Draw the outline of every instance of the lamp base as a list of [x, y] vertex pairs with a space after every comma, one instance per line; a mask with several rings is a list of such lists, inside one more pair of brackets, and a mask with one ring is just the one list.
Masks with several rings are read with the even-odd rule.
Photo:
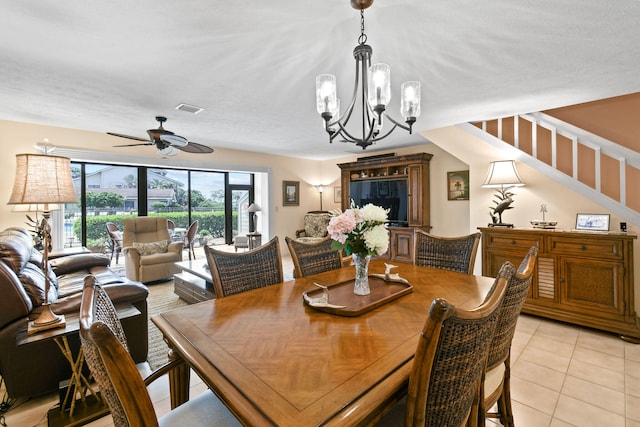
[[513, 224], [503, 223], [490, 223], [489, 222], [488, 227], [497, 227], [510, 228], [514, 228], [514, 226]]
[[58, 315], [53, 312], [49, 304], [43, 305], [43, 310], [37, 319], [29, 322], [27, 332], [29, 335], [45, 330], [56, 328], [66, 327], [66, 323], [64, 315]]

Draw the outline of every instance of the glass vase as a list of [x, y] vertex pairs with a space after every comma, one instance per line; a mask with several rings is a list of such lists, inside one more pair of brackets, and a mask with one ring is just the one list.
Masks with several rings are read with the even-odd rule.
[[354, 294], [359, 295], [370, 295], [370, 290], [368, 278], [368, 268], [371, 257], [370, 255], [357, 254], [353, 253], [352, 256], [353, 261], [356, 270], [354, 290]]

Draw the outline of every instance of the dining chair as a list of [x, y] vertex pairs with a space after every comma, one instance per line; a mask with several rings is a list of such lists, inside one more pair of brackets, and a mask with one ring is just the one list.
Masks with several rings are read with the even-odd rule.
[[437, 268], [471, 274], [473, 273], [474, 264], [481, 234], [479, 232], [467, 235], [455, 237], [443, 237], [430, 234], [420, 229], [416, 229], [415, 233], [414, 264], [421, 266]]
[[121, 252], [123, 247], [122, 236], [122, 232], [116, 224], [112, 222], [106, 222], [106, 227], [110, 240], [111, 251], [110, 264], [115, 254], [117, 264], [119, 260], [119, 256]]
[[184, 240], [184, 246], [188, 251], [190, 260], [195, 259], [194, 245], [196, 236], [198, 229], [199, 224], [199, 220], [194, 220], [189, 227], [185, 235]]
[[480, 382], [485, 366], [507, 284], [514, 272], [514, 266], [507, 261], [502, 267], [485, 299], [479, 306], [467, 310], [459, 308], [442, 298], [436, 298], [430, 306], [426, 321], [420, 335], [409, 379], [408, 392], [405, 398], [378, 422], [377, 426], [394, 426], [401, 425], [404, 418], [404, 426], [427, 426], [432, 427], [449, 426], [478, 425], [478, 401], [480, 394]]
[[80, 310], [80, 339], [86, 362], [95, 380], [108, 404], [116, 427], [133, 426], [189, 426], [193, 425], [230, 426], [240, 426], [241, 424], [216, 396], [208, 390], [180, 406], [158, 419], [146, 386], [185, 362], [180, 359], [174, 359], [155, 371], [144, 380], [128, 352], [126, 339], [115, 309], [109, 297], [94, 277], [90, 275], [85, 278]]
[[283, 282], [282, 264], [278, 237], [276, 236], [265, 244], [249, 251], [238, 253], [227, 252], [214, 249], [210, 246], [205, 246], [204, 250], [212, 277], [216, 298], [220, 298], [234, 294]]
[[285, 238], [294, 266], [294, 278], [303, 277], [327, 271], [341, 268], [345, 265], [340, 251], [331, 249], [332, 239], [328, 236], [318, 241], [311, 242], [299, 241], [287, 236]]
[[[519, 315], [528, 293], [537, 261], [538, 247], [532, 246], [509, 281], [498, 319], [495, 333], [490, 348], [485, 372], [482, 379], [481, 393], [479, 413], [479, 425], [484, 426], [486, 418], [498, 418], [504, 427], [515, 425], [514, 424], [510, 392], [510, 365], [511, 345]], [[497, 403], [497, 412], [487, 412]]]

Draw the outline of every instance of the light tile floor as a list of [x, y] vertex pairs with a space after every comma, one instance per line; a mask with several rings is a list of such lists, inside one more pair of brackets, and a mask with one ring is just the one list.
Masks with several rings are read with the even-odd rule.
[[[527, 315], [521, 315], [512, 345], [512, 400], [516, 425], [520, 427], [558, 427], [573, 426], [586, 427], [615, 426], [640, 427], [640, 346], [625, 342], [614, 335]], [[19, 403], [6, 414], [7, 427], [46, 426], [46, 413], [57, 401], [57, 395], [50, 395]], [[158, 415], [166, 413], [170, 407], [167, 376], [151, 385], [149, 390]], [[205, 386], [197, 376], [192, 374], [191, 395], [196, 395], [205, 390]], [[113, 426], [112, 417], [107, 416], [88, 425], [95, 427]], [[292, 269], [289, 254], [283, 256], [284, 271]], [[489, 420], [489, 425], [500, 425], [497, 421]]]

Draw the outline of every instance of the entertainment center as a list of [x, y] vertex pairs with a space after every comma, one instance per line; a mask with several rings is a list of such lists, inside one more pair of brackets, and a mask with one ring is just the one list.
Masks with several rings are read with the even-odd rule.
[[358, 207], [370, 203], [389, 209], [389, 224], [390, 240], [389, 251], [381, 257], [396, 261], [413, 262], [414, 241], [413, 236], [415, 227], [429, 231], [430, 225], [429, 162], [433, 155], [426, 153], [409, 154], [398, 156], [394, 154], [361, 158], [354, 162], [338, 164], [341, 170], [341, 186], [342, 192], [341, 207], [343, 211], [348, 208], [352, 199]]

